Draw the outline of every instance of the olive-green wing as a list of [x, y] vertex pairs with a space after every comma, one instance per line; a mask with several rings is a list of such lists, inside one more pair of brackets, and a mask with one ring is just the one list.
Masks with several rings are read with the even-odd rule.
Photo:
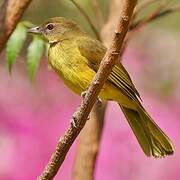
[[[98, 69], [101, 61], [105, 54], [106, 50], [106, 49], [99, 41], [92, 39], [89, 37], [78, 37], [76, 41], [78, 48], [82, 56], [86, 57], [89, 61], [89, 64], [87, 64], [97, 72]], [[119, 63], [114, 66], [108, 78], [109, 81], [117, 87], [124, 93], [134, 100], [137, 101], [138, 101], [136, 96], [140, 97], [138, 92], [133, 84], [131, 79], [128, 73], [121, 63]]]
[[96, 67], [93, 67], [98, 69], [100, 63], [105, 54], [106, 50], [106, 49], [102, 44], [102, 43], [97, 40], [93, 39], [89, 38], [91, 37], [85, 36], [81, 36], [83, 37], [78, 37], [76, 41], [77, 45], [82, 56], [86, 57], [90, 62], [92, 64]]
[[113, 68], [112, 71], [109, 76], [108, 80], [110, 80], [112, 82], [116, 84], [116, 86], [121, 87], [132, 99], [137, 100], [137, 95], [140, 99], [140, 96], [133, 83], [132, 82], [132, 81], [128, 73], [122, 64], [118, 63], [120, 64], [116, 64]]

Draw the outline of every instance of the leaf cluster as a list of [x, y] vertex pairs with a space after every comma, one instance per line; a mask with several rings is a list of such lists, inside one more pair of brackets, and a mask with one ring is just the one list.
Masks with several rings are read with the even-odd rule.
[[[25, 46], [24, 45], [27, 40], [27, 30], [28, 28], [33, 26], [30, 22], [24, 21], [19, 23], [13, 33], [9, 39], [7, 43], [6, 50], [6, 59], [8, 67], [10, 73], [12, 73], [12, 69], [22, 50]], [[47, 47], [47, 43], [37, 35], [32, 35], [32, 38], [29, 44], [28, 43], [26, 58], [27, 70], [30, 80], [33, 80], [36, 74], [40, 61], [40, 60], [44, 54], [46, 54]]]

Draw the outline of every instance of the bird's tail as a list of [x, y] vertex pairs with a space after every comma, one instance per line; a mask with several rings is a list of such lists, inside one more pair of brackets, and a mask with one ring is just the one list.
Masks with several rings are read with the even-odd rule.
[[147, 156], [162, 157], [173, 154], [173, 147], [171, 142], [169, 138], [165, 134], [158, 126], [143, 108], [139, 107], [137, 111], [130, 109], [127, 108], [120, 105], [120, 106], [132, 129], [136, 137], [144, 152]]

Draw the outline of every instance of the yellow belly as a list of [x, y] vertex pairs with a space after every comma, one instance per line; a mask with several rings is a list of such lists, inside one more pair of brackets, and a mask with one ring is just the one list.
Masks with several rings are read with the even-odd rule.
[[[83, 92], [86, 91], [90, 84], [95, 74], [95, 71], [88, 66], [88, 60], [82, 56], [76, 48], [70, 48], [66, 49], [61, 47], [54, 46], [56, 47], [51, 47], [49, 51], [49, 62], [52, 67], [58, 74], [67, 86], [72, 90], [79, 95]], [[112, 84], [111, 83], [107, 81], [103, 87], [100, 93], [99, 97], [104, 100], [111, 100], [116, 101], [122, 105], [126, 107], [133, 108], [133, 110], [136, 106], [134, 102], [128, 97], [121, 93], [121, 91]], [[70, 51], [72, 52], [67, 52]]]
[[76, 93], [80, 95], [82, 92], [86, 90], [95, 74], [95, 72], [89, 67], [87, 63], [88, 63], [87, 59], [82, 56], [76, 48], [72, 47], [68, 44], [66, 48], [66, 44], [63, 44], [63, 46], [61, 45], [57, 46], [57, 45], [50, 48], [49, 51], [49, 62], [52, 67], [58, 74], [67, 86]]

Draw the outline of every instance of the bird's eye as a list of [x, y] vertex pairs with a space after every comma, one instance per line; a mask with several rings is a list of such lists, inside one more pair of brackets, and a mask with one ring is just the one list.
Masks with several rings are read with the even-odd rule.
[[48, 30], [52, 30], [54, 27], [54, 25], [53, 24], [49, 24], [46, 26]]

